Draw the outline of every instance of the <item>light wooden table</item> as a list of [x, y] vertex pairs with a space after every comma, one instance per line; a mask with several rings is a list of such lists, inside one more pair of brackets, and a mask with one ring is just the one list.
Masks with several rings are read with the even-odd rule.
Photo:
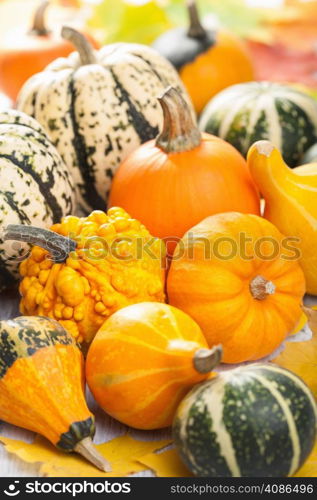
[[[97, 405], [89, 393], [88, 395], [88, 404], [96, 419], [96, 427], [97, 429], [94, 441], [98, 444], [123, 434], [127, 431], [127, 427], [107, 416]], [[0, 477], [26, 477], [37, 476], [39, 466], [32, 464], [27, 464], [12, 455], [7, 453], [2, 445], [0, 445]], [[18, 293], [8, 293], [0, 295], [0, 319], [14, 318], [19, 315], [18, 306]], [[0, 421], [0, 435], [28, 442], [32, 442], [34, 438], [34, 433], [15, 427]], [[129, 431], [133, 437], [143, 440], [162, 439], [170, 438], [170, 432], [165, 429], [161, 431], [149, 432], [132, 430]], [[148, 471], [136, 474], [142, 476], [152, 476], [151, 472]]]

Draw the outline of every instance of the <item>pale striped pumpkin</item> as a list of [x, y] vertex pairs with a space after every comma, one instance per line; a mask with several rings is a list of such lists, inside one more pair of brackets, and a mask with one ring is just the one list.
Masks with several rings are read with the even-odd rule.
[[293, 475], [304, 462], [310, 453], [314, 444], [316, 435], [317, 410], [313, 395], [301, 379], [289, 371], [271, 364], [257, 364], [242, 367], [221, 373], [215, 378], [195, 387], [185, 398], [179, 406], [174, 421], [173, 430], [176, 446], [183, 461], [195, 475], [210, 477], [283, 477]]
[[172, 85], [180, 92], [192, 110], [192, 104], [176, 71], [169, 62], [151, 48], [142, 45], [120, 43], [107, 46], [94, 52], [82, 35], [67, 28], [63, 32], [77, 47], [79, 51], [71, 54], [68, 58], [60, 58], [51, 64], [41, 73], [34, 76], [24, 85], [18, 99], [18, 108], [36, 118], [44, 127], [66, 163], [69, 167], [75, 180], [80, 208], [87, 213], [91, 208], [104, 210], [114, 174], [119, 165], [136, 147], [158, 135], [162, 121], [162, 112], [157, 98], [167, 86]]
[[[34, 119], [19, 111], [9, 110], [0, 113], [0, 227], [4, 227], [10, 224], [33, 224], [40, 227], [47, 227], [59, 221], [62, 217], [71, 213], [74, 207], [74, 187], [72, 179], [64, 163], [42, 128]], [[28, 245], [10, 241], [4, 242], [0, 232], [0, 289], [5, 288], [18, 277], [18, 265], [28, 249]]]
[[203, 112], [200, 119], [200, 129], [218, 136], [229, 142], [245, 155], [252, 144], [259, 140], [266, 139], [271, 141], [282, 153], [287, 164], [292, 167], [297, 166], [306, 150], [317, 141], [317, 101], [308, 95], [292, 87], [285, 85], [269, 82], [251, 82], [232, 86], [219, 93], [209, 103]]

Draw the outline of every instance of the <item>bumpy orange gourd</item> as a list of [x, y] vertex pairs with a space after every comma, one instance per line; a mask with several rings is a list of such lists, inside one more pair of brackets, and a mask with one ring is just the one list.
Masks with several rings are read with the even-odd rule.
[[174, 414], [179, 403], [191, 386], [209, 377], [209, 373], [220, 361], [222, 350], [220, 346], [209, 349], [206, 341], [198, 325], [185, 313], [165, 304], [151, 303], [140, 303], [122, 309], [109, 318], [98, 332], [89, 349], [86, 362], [86, 375], [88, 384], [97, 402], [106, 412], [121, 422], [139, 429], [155, 429], [171, 425]]
[[225, 141], [206, 133], [202, 135], [192, 119], [191, 113], [185, 101], [175, 89], [170, 86], [159, 100], [163, 109], [164, 119], [162, 132], [155, 141], [149, 141], [138, 148], [122, 163], [115, 176], [110, 195], [110, 205], [121, 206], [145, 224], [153, 235], [169, 240], [168, 250], [170, 254], [176, 246], [175, 241], [183, 236], [188, 229], [210, 215], [222, 212], [236, 210], [246, 213], [260, 214], [260, 202], [257, 190], [249, 172], [245, 161], [238, 151]]
[[54, 320], [42, 317], [19, 317], [12, 320], [0, 321], [0, 419], [10, 423], [41, 434], [61, 450], [67, 452], [76, 451], [84, 456], [102, 470], [109, 470], [109, 465], [93, 447], [92, 440], [95, 430], [95, 421], [86, 404], [84, 393], [84, 362], [82, 353], [71, 336]]
[[101, 211], [95, 211], [85, 218], [70, 216], [64, 218], [61, 223], [52, 226], [52, 232], [28, 226], [8, 226], [6, 239], [28, 241], [45, 247], [34, 246], [29, 257], [20, 264], [20, 272], [23, 278], [20, 286], [21, 299], [20, 308], [21, 312], [26, 315], [41, 315], [51, 317], [59, 321], [73, 336], [77, 341], [89, 343], [106, 318], [119, 309], [135, 302], [150, 301], [164, 301], [164, 273], [162, 269], [162, 256], [163, 246], [161, 241], [152, 237], [146, 228], [120, 208], [112, 208], [107, 214]]
[[224, 213], [207, 218], [199, 224], [188, 231], [175, 251], [168, 276], [167, 291], [170, 303], [188, 313], [200, 326], [210, 345], [221, 343], [224, 350], [223, 360], [228, 364], [261, 359], [273, 352], [300, 321], [302, 300], [305, 290], [305, 279], [298, 261], [298, 249], [293, 242], [284, 237], [273, 224], [258, 216], [235, 213]]

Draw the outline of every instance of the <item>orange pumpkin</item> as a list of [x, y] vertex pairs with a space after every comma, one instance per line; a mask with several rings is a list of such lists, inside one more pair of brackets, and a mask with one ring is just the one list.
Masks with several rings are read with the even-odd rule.
[[163, 130], [156, 140], [149, 141], [134, 151], [120, 166], [114, 179], [110, 196], [110, 206], [121, 206], [147, 226], [151, 233], [155, 236], [169, 240], [168, 251], [175, 249], [176, 241], [191, 227], [210, 215], [221, 212], [236, 210], [241, 212], [259, 214], [259, 196], [244, 159], [233, 147], [223, 140], [208, 134], [201, 135], [193, 120], [189, 109], [182, 97], [175, 89], [170, 87], [159, 99], [164, 115]]
[[179, 72], [181, 78], [193, 102], [196, 112], [200, 113], [212, 97], [225, 88], [234, 84], [254, 80], [254, 71], [251, 56], [243, 42], [231, 33], [224, 30], [207, 29], [201, 25], [195, 0], [187, 0], [189, 20], [189, 27], [173, 29], [163, 34], [154, 42], [153, 47], [171, 62]]
[[[19, 91], [24, 83], [33, 75], [41, 71], [51, 62], [59, 57], [65, 57], [75, 50], [69, 41], [63, 39], [47, 29], [44, 20], [45, 12], [50, 2], [43, 0], [35, 14], [33, 25], [29, 32], [25, 33], [21, 28], [8, 30], [4, 37], [1, 39], [0, 56], [0, 89], [12, 99], [15, 100]], [[98, 47], [97, 43], [89, 37], [94, 46]]]
[[295, 327], [301, 316], [302, 298], [305, 292], [305, 279], [298, 261], [298, 250], [291, 241], [284, 237], [273, 224], [258, 216], [235, 213], [224, 213], [207, 218], [188, 232], [175, 252], [168, 276], [167, 291], [170, 303], [188, 313], [200, 326], [210, 346], [220, 342], [224, 350], [224, 363], [236, 363], [260, 359], [272, 353]]
[[177, 406], [192, 385], [207, 378], [210, 372], [220, 361], [222, 350], [220, 346], [210, 350], [198, 325], [188, 316], [181, 311], [165, 304], [145, 302], [126, 307], [112, 315], [99, 330], [89, 349], [86, 362], [86, 374], [88, 384], [97, 402], [108, 414], [127, 425], [140, 429], [155, 429], [171, 425]]

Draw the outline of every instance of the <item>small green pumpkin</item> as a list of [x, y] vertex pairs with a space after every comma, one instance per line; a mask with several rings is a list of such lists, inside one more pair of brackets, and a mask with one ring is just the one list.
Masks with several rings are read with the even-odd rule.
[[245, 156], [251, 144], [259, 140], [270, 140], [282, 153], [285, 161], [289, 166], [294, 167], [298, 165], [307, 149], [317, 141], [317, 101], [308, 95], [290, 86], [267, 82], [249, 82], [229, 87], [215, 96], [206, 107], [202, 114], [200, 121], [200, 129], [218, 136], [229, 142]]
[[293, 475], [302, 465], [312, 450], [316, 435], [317, 409], [313, 395], [303, 381], [291, 372], [271, 364], [255, 364], [220, 373], [217, 377], [197, 386], [187, 395], [178, 408], [173, 425], [173, 433], [176, 446], [183, 461], [195, 475], [207, 477], [284, 477]]
[[316, 143], [307, 150], [304, 155], [302, 159], [301, 164], [316, 163], [317, 163], [317, 143]]

